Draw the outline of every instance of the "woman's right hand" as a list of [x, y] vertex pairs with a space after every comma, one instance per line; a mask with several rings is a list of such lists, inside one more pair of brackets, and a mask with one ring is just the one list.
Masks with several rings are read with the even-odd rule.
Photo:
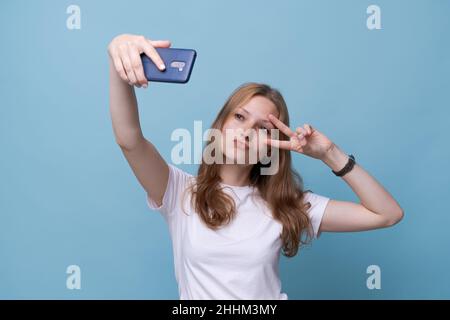
[[122, 80], [132, 85], [146, 88], [148, 85], [148, 81], [145, 76], [140, 54], [144, 53], [151, 59], [160, 70], [164, 70], [165, 66], [163, 61], [155, 49], [159, 47], [164, 48], [172, 46], [169, 40], [151, 40], [139, 35], [123, 34], [113, 39], [108, 46], [108, 52], [116, 70]]

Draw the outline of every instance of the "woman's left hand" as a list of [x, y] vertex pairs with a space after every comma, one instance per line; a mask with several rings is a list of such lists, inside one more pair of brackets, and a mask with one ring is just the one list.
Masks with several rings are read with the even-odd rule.
[[308, 124], [306, 124], [302, 127], [297, 127], [295, 132], [293, 131], [281, 121], [271, 114], [267, 117], [274, 125], [278, 129], [291, 139], [289, 140], [276, 140], [267, 138], [266, 143], [274, 147], [298, 152], [314, 158], [322, 160], [328, 152], [333, 147], [334, 143], [322, 133]]

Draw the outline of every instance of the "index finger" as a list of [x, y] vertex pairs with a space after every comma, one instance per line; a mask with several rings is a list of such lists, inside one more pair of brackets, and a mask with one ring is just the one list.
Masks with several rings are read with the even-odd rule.
[[291, 150], [291, 142], [289, 141], [283, 140], [279, 140], [267, 138], [264, 142], [269, 145], [276, 148], [280, 149]]
[[144, 40], [142, 44], [144, 52], [155, 64], [160, 70], [164, 70], [166, 67], [163, 60], [162, 59], [156, 50], [151, 44]]
[[280, 120], [271, 114], [269, 114], [268, 118], [273, 124], [283, 132], [286, 136], [290, 137], [294, 137], [295, 135], [295, 133], [287, 126]]

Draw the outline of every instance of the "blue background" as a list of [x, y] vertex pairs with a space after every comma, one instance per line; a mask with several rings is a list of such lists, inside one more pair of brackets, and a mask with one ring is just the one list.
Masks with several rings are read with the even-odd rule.
[[[148, 209], [143, 191], [114, 140], [108, 107], [108, 71], [107, 44], [119, 33], [137, 33], [153, 39], [170, 39], [175, 47], [197, 49], [198, 57], [190, 82], [185, 85], [151, 83], [147, 90], [137, 89], [143, 131], [168, 161], [175, 142], [170, 141], [170, 135], [175, 128], [193, 129], [194, 120], [203, 120], [206, 130], [233, 89], [247, 81], [266, 82], [281, 90], [287, 101], [293, 126], [311, 123], [328, 136], [346, 152], [355, 154], [358, 162], [389, 190], [406, 212], [404, 220], [393, 228], [357, 233], [327, 233], [292, 259], [282, 258], [280, 269], [284, 292], [292, 299], [383, 299], [450, 298], [449, 214], [447, 204], [450, 197], [448, 133], [450, 97], [450, 1], [189, 1], [2, 1], [0, 13], [1, 50], [0, 95], [0, 298], [56, 299], [179, 299], [173, 270], [172, 249], [167, 227], [159, 212]], [[336, 178], [322, 162], [295, 153], [294, 164], [309, 188], [330, 198], [357, 201], [357, 197], [343, 180]], [[82, 290], [66, 289], [66, 267], [79, 264], [82, 274]], [[368, 30], [366, 9], [371, 3], [381, 7], [381, 30]], [[66, 9], [72, 3], [81, 7], [81, 30], [68, 30]], [[381, 268], [381, 290], [368, 290], [366, 268], [373, 263]], [[182, 169], [195, 174], [197, 165], [181, 165]]]

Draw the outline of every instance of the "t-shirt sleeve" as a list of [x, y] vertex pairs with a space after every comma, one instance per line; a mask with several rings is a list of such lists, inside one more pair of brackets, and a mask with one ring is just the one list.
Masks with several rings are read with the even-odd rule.
[[310, 202], [311, 206], [307, 212], [311, 221], [314, 237], [316, 240], [321, 234], [319, 230], [325, 210], [330, 198], [325, 196], [314, 193], [310, 191], [304, 192], [304, 202]]
[[181, 205], [181, 201], [182, 195], [186, 187], [188, 186], [189, 180], [192, 176], [192, 175], [169, 163], [168, 165], [169, 169], [169, 174], [167, 186], [162, 200], [162, 203], [159, 207], [156, 202], [147, 194], [146, 195], [148, 207], [153, 210], [157, 210], [165, 216], [168, 217], [174, 214], [177, 207]]

